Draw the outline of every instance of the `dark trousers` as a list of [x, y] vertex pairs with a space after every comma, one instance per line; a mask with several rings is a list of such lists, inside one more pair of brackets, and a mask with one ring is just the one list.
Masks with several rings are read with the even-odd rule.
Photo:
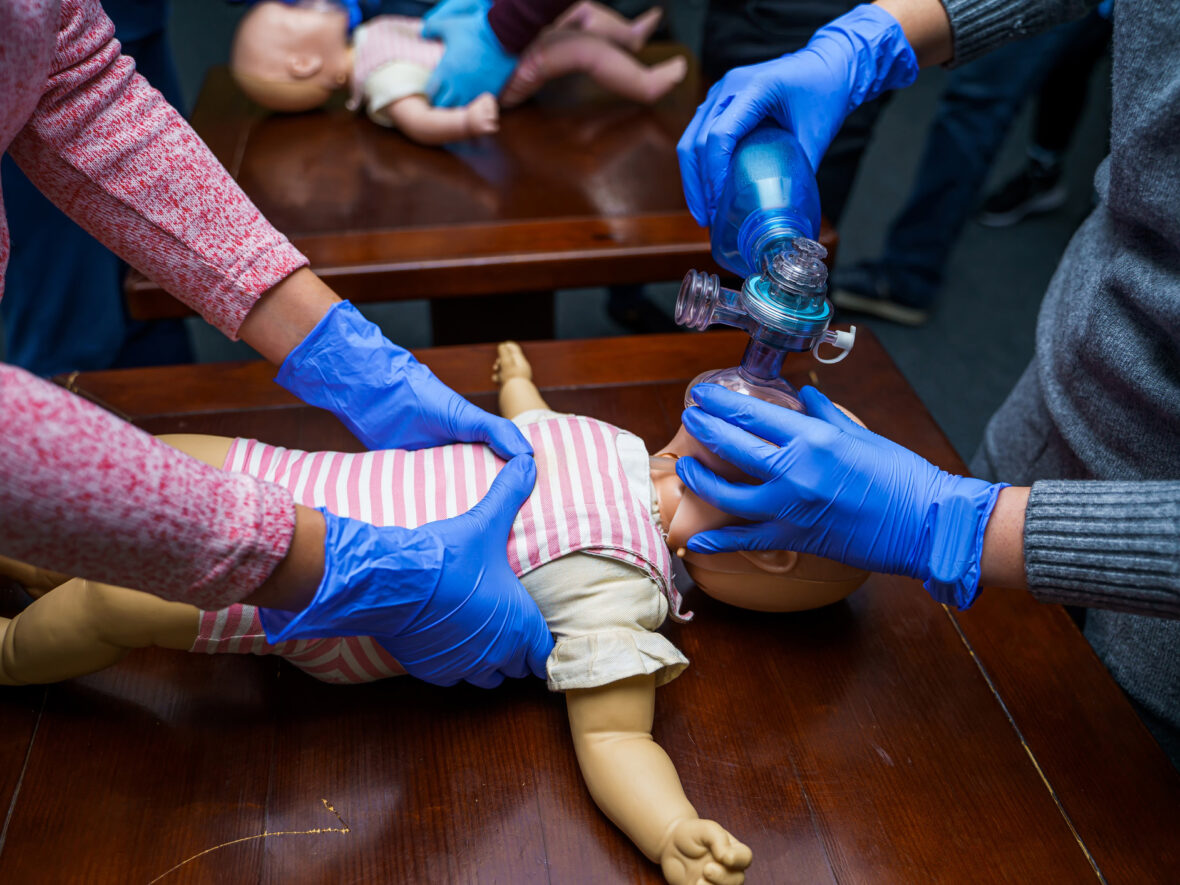
[[904, 296], [906, 304], [927, 308], [940, 290], [948, 257], [974, 208], [993, 162], [1021, 106], [1041, 88], [1035, 140], [1044, 149], [1064, 150], [1084, 107], [1090, 72], [1110, 41], [1110, 22], [1093, 12], [1085, 18], [997, 50], [952, 72], [939, 102], [908, 201], [889, 229], [880, 268], [891, 291]]
[[[854, 0], [711, 0], [706, 14], [702, 52], [702, 72], [711, 83], [733, 68], [765, 61], [802, 48], [819, 28], [858, 5]], [[829, 148], [816, 174], [823, 214], [834, 224], [838, 223], [851, 191], [859, 165], [877, 119], [889, 98], [885, 95], [856, 109], [847, 119]]]
[[[121, 286], [127, 266], [59, 210], [32, 185], [9, 156], [3, 156], [0, 178], [12, 245], [0, 307], [5, 339], [5, 361], [44, 376], [77, 370], [97, 370], [120, 366], [192, 362], [192, 352], [182, 320], [144, 323], [130, 321], [125, 310]], [[180, 87], [163, 29], [123, 43], [123, 52], [136, 60], [137, 68], [175, 107], [180, 105]], [[128, 9], [139, 25], [139, 9], [132, 4]], [[109, 4], [108, 13], [118, 15], [119, 4]]]

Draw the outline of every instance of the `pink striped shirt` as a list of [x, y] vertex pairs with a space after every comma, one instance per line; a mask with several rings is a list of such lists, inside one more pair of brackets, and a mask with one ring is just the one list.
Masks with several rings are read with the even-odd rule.
[[[510, 564], [519, 576], [569, 553], [580, 552], [616, 559], [643, 570], [668, 598], [671, 617], [684, 622], [680, 598], [673, 584], [671, 556], [652, 514], [649, 489], [633, 489], [619, 454], [618, 439], [627, 432], [591, 418], [563, 414], [521, 427], [535, 448], [538, 483], [514, 522], [507, 549]], [[225, 465], [227, 470], [244, 472], [289, 488], [297, 502], [377, 524], [410, 527], [463, 513], [480, 500], [503, 464], [486, 446], [463, 444], [413, 451], [390, 450], [359, 453], [303, 452], [240, 439], [232, 443]], [[255, 629], [248, 644], [236, 633], [223, 640], [225, 612], [205, 612], [195, 652], [227, 651], [287, 654], [266, 644], [260, 630]], [[254, 616], [247, 606], [234, 606], [233, 623], [253, 622]], [[370, 671], [389, 666], [387, 659], [369, 659]], [[364, 649], [350, 648], [350, 655], [364, 654]]]
[[354, 39], [354, 55], [351, 79], [351, 99], [348, 106], [355, 108], [360, 107], [364, 98], [365, 83], [372, 74], [383, 66], [396, 62], [407, 62], [432, 71], [437, 67], [445, 48], [442, 42], [421, 37], [422, 19], [393, 15], [380, 15], [359, 26]]
[[[260, 294], [307, 262], [305, 258], [263, 218], [178, 113], [134, 71], [132, 59], [122, 56], [111, 25], [97, 0], [1, 0], [0, 5], [0, 152], [8, 151], [37, 186], [92, 234], [232, 337]], [[286, 551], [293, 530], [294, 509], [288, 492], [245, 477], [232, 477], [202, 465], [64, 391], [12, 367], [0, 365], [0, 551], [27, 562], [119, 585], [137, 587], [203, 607], [224, 606], [251, 593], [270, 573]], [[0, 211], [0, 279], [10, 247], [4, 213]]]

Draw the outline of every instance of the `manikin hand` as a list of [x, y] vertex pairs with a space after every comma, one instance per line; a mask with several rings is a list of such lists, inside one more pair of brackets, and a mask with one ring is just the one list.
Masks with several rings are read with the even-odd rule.
[[270, 641], [344, 635], [372, 635], [413, 676], [440, 685], [451, 685], [463, 679], [482, 687], [494, 687], [506, 677], [522, 677], [530, 672], [543, 677], [553, 641], [538, 608], [508, 564], [506, 546], [512, 523], [536, 481], [536, 467], [532, 457], [522, 456], [511, 460], [495, 479], [486, 496], [466, 514], [411, 529], [376, 526], [323, 511], [326, 526], [324, 574], [313, 601], [300, 613], [260, 608], [260, 618]]
[[741, 885], [745, 880], [744, 870], [752, 863], [752, 853], [750, 848], [736, 839], [719, 824], [709, 819], [680, 820], [674, 827], [662, 849], [659, 859], [664, 876], [671, 885]]
[[678, 475], [702, 500], [756, 524], [728, 527], [695, 535], [686, 546], [704, 554], [737, 550], [789, 549], [818, 555], [869, 570], [920, 578], [935, 600], [965, 608], [977, 597], [984, 532], [1002, 485], [946, 473], [914, 453], [856, 424], [813, 387], [801, 389], [805, 415], [711, 385], [698, 385], [691, 394], [701, 408], [688, 408], [683, 415], [684, 427], [705, 446], [763, 483], [754, 485], [724, 481], [690, 457], [677, 461]]
[[518, 59], [506, 51], [488, 22], [488, 12], [491, 8], [491, 0], [443, 0], [424, 15], [422, 33], [425, 38], [442, 40], [445, 44], [445, 52], [425, 88], [434, 106], [441, 107], [465, 106], [486, 91], [498, 96], [516, 68]]
[[917, 60], [896, 18], [876, 6], [862, 5], [818, 30], [804, 49], [770, 61], [731, 70], [711, 88], [677, 145], [682, 181], [688, 207], [699, 225], [710, 226], [729, 171], [730, 160], [739, 139], [768, 117], [795, 134], [813, 169], [819, 169], [819, 163], [846, 116], [859, 105], [890, 89], [908, 86], [917, 77]]
[[462, 442], [486, 442], [503, 459], [532, 453], [532, 447], [512, 422], [479, 409], [438, 380], [436, 376], [404, 349], [387, 340], [376, 325], [365, 319], [348, 301], [335, 304], [301, 343], [286, 356], [275, 380], [305, 402], [331, 411], [369, 448], [418, 448]]

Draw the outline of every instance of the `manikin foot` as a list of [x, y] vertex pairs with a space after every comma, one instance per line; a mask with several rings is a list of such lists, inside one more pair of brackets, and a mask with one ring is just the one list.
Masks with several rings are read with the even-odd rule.
[[657, 6], [646, 11], [634, 19], [630, 24], [629, 29], [630, 39], [626, 45], [632, 52], [638, 52], [647, 42], [658, 26], [663, 14], [663, 10]]
[[521, 348], [516, 342], [508, 341], [498, 345], [497, 352], [497, 358], [494, 364], [492, 378], [493, 382], [499, 385], [504, 385], [509, 379], [520, 378], [527, 380], [532, 380], [532, 369]]
[[668, 93], [673, 87], [684, 79], [687, 72], [687, 60], [682, 56], [678, 56], [655, 65], [649, 68], [644, 75], [641, 100], [647, 103], [654, 103]]
[[717, 823], [710, 820], [694, 819], [680, 821], [674, 825], [660, 858], [661, 867], [666, 880], [673, 885], [741, 885], [745, 880], [744, 871], [752, 862], [752, 851]]
[[467, 129], [471, 137], [495, 133], [499, 128], [499, 104], [495, 96], [490, 93], [484, 93], [476, 97], [466, 108], [467, 114]]

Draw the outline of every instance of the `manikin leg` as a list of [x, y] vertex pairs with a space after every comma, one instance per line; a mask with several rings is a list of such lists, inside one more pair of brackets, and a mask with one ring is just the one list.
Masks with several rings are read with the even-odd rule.
[[184, 650], [191, 648], [199, 629], [200, 611], [191, 605], [166, 601], [149, 594], [75, 578], [47, 592], [12, 619], [0, 619], [0, 684], [16, 685], [49, 683], [95, 672], [119, 662], [131, 648], [154, 646]]
[[501, 95], [500, 102], [504, 108], [519, 104], [535, 93], [546, 82], [568, 74], [585, 73], [606, 90], [625, 98], [644, 103], [654, 103], [683, 79], [687, 70], [687, 61], [681, 55], [650, 67], [645, 66], [626, 51], [608, 40], [585, 32], [565, 30], [545, 32], [525, 51], [517, 70]]
[[511, 420], [523, 412], [540, 409], [549, 409], [532, 380], [532, 368], [519, 345], [514, 342], [503, 342], [498, 347], [498, 356], [493, 368], [492, 381], [500, 385], [499, 398], [499, 409], [502, 416]]
[[585, 0], [574, 5], [555, 20], [552, 26], [554, 30], [579, 30], [602, 37], [635, 53], [644, 46], [660, 22], [663, 13], [662, 9], [655, 7], [647, 10], [632, 20], [608, 7], [590, 0]]
[[686, 797], [672, 761], [651, 736], [654, 714], [655, 676], [637, 676], [599, 688], [567, 691], [567, 707], [577, 758], [589, 790], [599, 807], [650, 859], [660, 864], [666, 880], [674, 885], [708, 883], [715, 885], [735, 885], [744, 881], [744, 871], [753, 860], [751, 850], [714, 821], [701, 819]]
[[[198, 634], [201, 613], [195, 606], [163, 600], [151, 594], [77, 578], [63, 579], [64, 583], [49, 589], [13, 619], [0, 618], [0, 684], [15, 685], [49, 683], [95, 672], [120, 661], [131, 648], [154, 646], [183, 650], [190, 649]], [[160, 439], [197, 458], [220, 468], [232, 441], [223, 438], [174, 434]], [[10, 560], [4, 563], [4, 573], [16, 572], [19, 579], [34, 581], [37, 590], [45, 579], [55, 576]]]
[[[685, 795], [673, 763], [651, 736], [655, 699], [655, 677], [637, 676], [595, 689], [567, 691], [566, 696], [571, 732], [580, 768], [593, 798], [605, 814], [652, 860], [659, 863], [669, 883], [731, 885], [742, 882], [752, 857], [750, 850], [714, 821], [701, 819]], [[500, 385], [500, 413], [510, 419], [526, 411], [548, 408], [532, 380], [532, 369], [518, 344], [507, 342], [500, 344], [492, 379]]]

